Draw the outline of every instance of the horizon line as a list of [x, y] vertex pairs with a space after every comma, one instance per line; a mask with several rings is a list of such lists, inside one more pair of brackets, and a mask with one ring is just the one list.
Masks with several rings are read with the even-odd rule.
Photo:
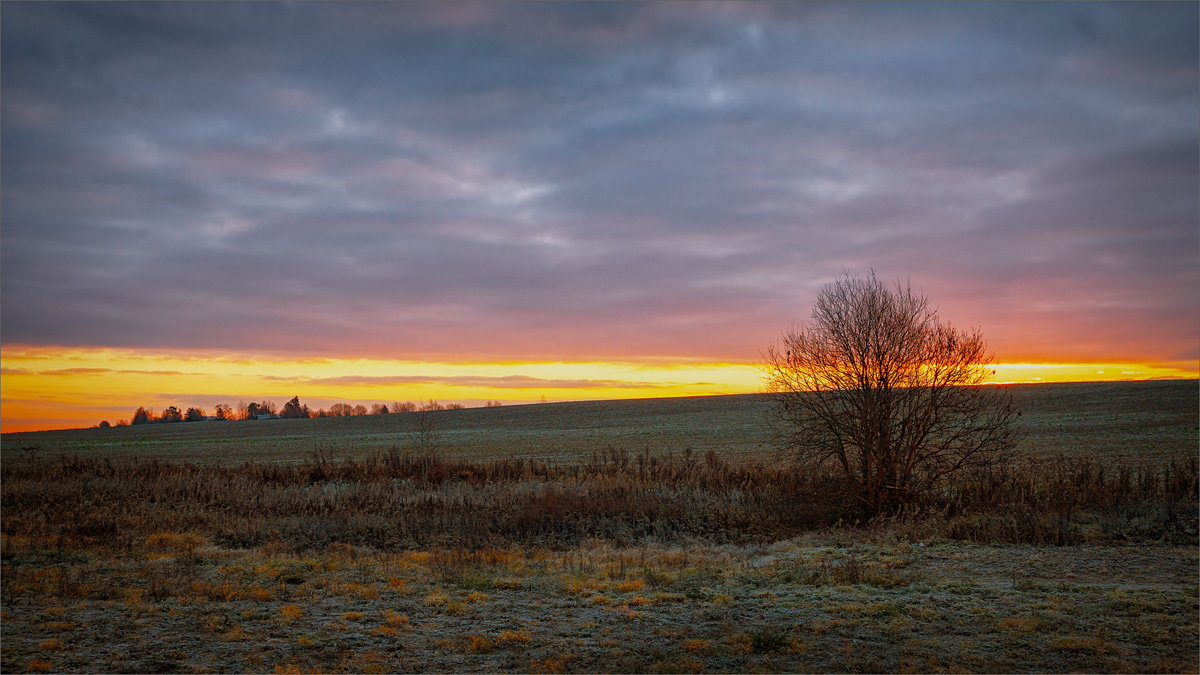
[[[743, 396], [769, 396], [770, 392], [758, 391], [691, 394], [678, 395], [567, 399], [530, 401], [517, 401], [489, 407], [518, 407], [559, 404], [662, 400], [690, 398], [705, 398]], [[1194, 381], [1200, 383], [1200, 376], [1179, 376], [1167, 375], [1141, 378], [1047, 381], [1020, 381], [988, 382], [973, 386], [994, 386], [1003, 387], [1032, 386], [1125, 384], [1159, 382], [1181, 382]], [[69, 426], [28, 429], [5, 430], [0, 432], [0, 436], [61, 431], [74, 431], [94, 429], [101, 429], [97, 424], [87, 426]], [[458, 408], [464, 410], [488, 408], [488, 405], [474, 405]], [[145, 425], [113, 424], [110, 428], [119, 428], [127, 426], [143, 426]], [[447, 404], [460, 403], [457, 401], [438, 401]], [[404, 414], [409, 411], [396, 413], [390, 412], [386, 414]], [[377, 413], [368, 413], [360, 416], [372, 416]], [[296, 419], [320, 419], [314, 417]], [[0, 424], [4, 424], [1, 417]]]

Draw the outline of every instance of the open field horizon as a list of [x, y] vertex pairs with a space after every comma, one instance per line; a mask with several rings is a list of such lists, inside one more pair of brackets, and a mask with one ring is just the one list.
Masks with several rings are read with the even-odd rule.
[[[632, 452], [671, 453], [716, 451], [730, 461], [774, 459], [775, 452], [768, 424], [769, 394], [732, 395], [546, 403], [431, 412], [438, 445], [451, 455], [471, 459], [512, 456], [576, 462], [603, 448], [623, 448]], [[322, 448], [348, 458], [361, 457], [374, 450], [411, 447], [416, 441], [416, 412], [352, 417], [180, 423], [8, 433], [0, 436], [0, 452], [6, 461], [23, 448], [33, 448], [44, 456], [121, 457], [222, 464], [249, 461], [297, 461]], [[1200, 383], [1195, 380], [1158, 380], [1131, 382], [1006, 385], [1022, 415], [1018, 420], [1018, 447], [1040, 454], [1072, 454], [1083, 451], [1078, 441], [1087, 437], [1087, 453], [1133, 460], [1191, 457], [1199, 445]]]
[[[493, 363], [478, 357], [454, 357], [445, 362], [363, 357], [334, 353], [301, 357], [250, 351], [139, 350], [106, 348], [29, 346], [7, 343], [1, 345], [3, 396], [0, 400], [0, 433], [92, 427], [102, 420], [115, 424], [128, 421], [139, 405], [155, 413], [172, 405], [183, 411], [193, 407], [211, 414], [218, 405], [233, 406], [248, 399], [281, 402], [298, 395], [313, 411], [338, 404], [371, 406], [402, 401], [438, 401], [474, 408], [496, 401], [505, 405], [747, 394], [762, 392], [762, 363], [663, 356], [634, 360], [548, 362], [539, 360]], [[1176, 362], [992, 363], [988, 383], [999, 385], [1197, 379], [1197, 363], [1185, 360]]]

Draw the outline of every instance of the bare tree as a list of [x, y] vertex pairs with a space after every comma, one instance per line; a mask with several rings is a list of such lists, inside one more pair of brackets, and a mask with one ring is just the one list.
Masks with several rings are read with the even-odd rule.
[[445, 410], [445, 406], [432, 399], [430, 399], [419, 407], [411, 416], [413, 427], [413, 434], [410, 440], [418, 453], [431, 458], [437, 456], [441, 441], [440, 436], [441, 418], [435, 413]]
[[769, 347], [764, 364], [766, 387], [774, 395], [777, 438], [808, 470], [832, 469], [847, 479], [870, 514], [891, 510], [927, 497], [949, 476], [964, 469], [991, 465], [1012, 452], [1014, 411], [1008, 393], [998, 386], [983, 386], [993, 360], [978, 329], [962, 332], [941, 321], [924, 296], [898, 283], [890, 289], [872, 274], [865, 278], [846, 275], [820, 291], [808, 325], [785, 332], [780, 344]]

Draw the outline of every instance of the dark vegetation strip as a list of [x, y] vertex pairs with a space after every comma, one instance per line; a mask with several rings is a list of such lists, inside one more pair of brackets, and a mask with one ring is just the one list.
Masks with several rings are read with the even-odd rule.
[[859, 507], [840, 481], [831, 475], [803, 474], [783, 465], [730, 464], [713, 453], [666, 458], [614, 449], [598, 453], [582, 464], [564, 465], [521, 457], [473, 462], [391, 449], [360, 459], [335, 459], [328, 449], [296, 464], [247, 463], [237, 467], [75, 458], [5, 462], [2, 474], [2, 527], [5, 547], [56, 549], [79, 547], [141, 548], [149, 537], [161, 532], [194, 532], [226, 548], [271, 546], [284, 551], [314, 550], [340, 544], [386, 549], [442, 547], [468, 549], [510, 545], [572, 547], [594, 537], [625, 546], [643, 541], [737, 543], [772, 541], [839, 525], [892, 528], [901, 537], [941, 537], [986, 543], [1072, 544], [1101, 541], [1196, 542], [1198, 461], [1116, 466], [1092, 460], [1042, 459], [957, 478], [919, 508], [862, 523]]

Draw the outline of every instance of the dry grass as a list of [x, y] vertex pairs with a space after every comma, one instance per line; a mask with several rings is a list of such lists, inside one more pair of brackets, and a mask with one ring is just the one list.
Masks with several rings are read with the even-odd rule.
[[[701, 664], [702, 671], [943, 671], [1195, 671], [1198, 624], [1195, 571], [1200, 558], [1194, 546], [989, 546], [941, 541], [898, 542], [891, 530], [839, 530], [764, 544], [716, 544], [616, 546], [600, 541], [558, 551], [534, 547], [509, 548], [503, 560], [481, 554], [476, 570], [485, 578], [501, 573], [520, 576], [520, 586], [486, 593], [474, 590], [475, 576], [445, 583], [436, 562], [447, 554], [359, 549], [352, 564], [326, 550], [296, 555], [202, 546], [191, 573], [202, 587], [278, 587], [277, 597], [261, 601], [239, 593], [220, 598], [189, 585], [157, 601], [146, 592], [145, 561], [153, 551], [8, 548], [2, 578], [5, 601], [3, 668], [7, 671], [260, 671], [283, 670], [354, 672], [416, 670], [670, 672]], [[82, 597], [60, 597], [54, 581], [58, 569], [95, 581]], [[342, 594], [351, 583], [383, 591], [396, 578], [404, 578], [411, 594]], [[831, 573], [852, 561], [859, 571], [855, 579]]]
[[960, 478], [919, 509], [862, 523], [835, 479], [794, 474], [788, 467], [709, 454], [630, 452], [611, 447], [561, 463], [512, 455], [481, 461], [454, 455], [417, 457], [392, 449], [337, 458], [327, 451], [294, 463], [187, 464], [90, 457], [26, 457], [0, 465], [2, 504], [2, 669], [7, 672], [190, 672], [601, 671], [611, 672], [886, 671], [1197, 671], [1197, 466], [1193, 445], [1187, 453], [1117, 460], [1030, 456], [1024, 464]]
[[[185, 573], [203, 541], [230, 548], [261, 547], [277, 552], [324, 551], [341, 564], [354, 564], [360, 546], [381, 550], [429, 548], [431, 568], [446, 582], [471, 584], [481, 593], [512, 585], [513, 575], [480, 575], [481, 565], [508, 566], [512, 546], [572, 547], [597, 538], [624, 546], [643, 541], [737, 543], [767, 542], [860, 519], [860, 510], [834, 476], [800, 475], [785, 466], [733, 465], [710, 453], [701, 459], [686, 453], [671, 459], [613, 449], [594, 454], [582, 465], [561, 465], [518, 458], [479, 463], [409, 455], [394, 449], [361, 460], [317, 458], [289, 465], [249, 464], [227, 467], [68, 458], [3, 465], [4, 546], [97, 547], [152, 551], [174, 564], [149, 575], [158, 582], [148, 590], [156, 599], [173, 595], [177, 583], [200, 583], [195, 590], [213, 599], [271, 598], [270, 587], [190, 581]], [[1029, 457], [1022, 465], [995, 467], [984, 474], [958, 476], [922, 508], [870, 523], [909, 538], [939, 537], [984, 543], [1067, 544], [1140, 541], [1192, 542], [1196, 539], [1197, 459], [1141, 464]], [[855, 584], [861, 572], [852, 559], [816, 573]], [[344, 595], [375, 599], [381, 590], [352, 582], [341, 585]], [[57, 572], [54, 581], [64, 594], [79, 593], [80, 581]], [[396, 580], [387, 589], [404, 594], [404, 582]]]

